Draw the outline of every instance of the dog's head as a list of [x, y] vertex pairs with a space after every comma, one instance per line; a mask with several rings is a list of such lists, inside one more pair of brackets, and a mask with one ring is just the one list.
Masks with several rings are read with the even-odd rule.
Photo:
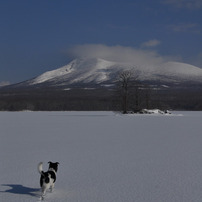
[[54, 163], [49, 161], [48, 164], [49, 162], [49, 170], [50, 168], [55, 170], [56, 173], [58, 169], [58, 165], [59, 163], [58, 162]]

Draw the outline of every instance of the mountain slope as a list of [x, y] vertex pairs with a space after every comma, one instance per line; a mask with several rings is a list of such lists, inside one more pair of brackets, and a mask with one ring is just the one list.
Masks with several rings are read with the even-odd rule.
[[19, 84], [21, 86], [33, 86], [40, 85], [57, 86], [80, 85], [80, 84], [84, 85], [91, 84], [98, 85], [109, 84], [113, 84], [115, 81], [119, 72], [126, 70], [133, 70], [135, 74], [138, 74], [138, 79], [143, 81], [162, 82], [170, 83], [181, 82], [202, 82], [202, 69], [188, 64], [176, 62], [169, 62], [161, 64], [154, 66], [143, 66], [139, 67], [134, 64], [120, 63], [108, 61], [102, 59], [96, 58], [91, 59], [76, 59], [64, 66], [55, 70], [49, 71], [35, 78]]
[[56, 84], [68, 83], [69, 84], [81, 82], [85, 83], [92, 82], [99, 83], [110, 79], [108, 72], [110, 69], [114, 64], [113, 62], [109, 62], [101, 59], [96, 59], [84, 60], [78, 59], [71, 62], [67, 65], [60, 68], [52, 71], [46, 72], [38, 77], [30, 81], [30, 85], [37, 84], [45, 82], [52, 82]]

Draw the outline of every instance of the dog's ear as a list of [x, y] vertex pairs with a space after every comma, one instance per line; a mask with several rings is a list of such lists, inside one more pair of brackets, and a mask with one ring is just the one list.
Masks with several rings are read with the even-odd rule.
[[53, 162], [49, 161], [48, 164], [52, 163]]
[[57, 166], [59, 163], [60, 162], [56, 162]]

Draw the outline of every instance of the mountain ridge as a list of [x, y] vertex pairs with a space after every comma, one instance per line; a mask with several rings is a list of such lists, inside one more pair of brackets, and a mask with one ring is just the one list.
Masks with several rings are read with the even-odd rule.
[[22, 82], [18, 84], [14, 84], [15, 87], [29, 87], [40, 86], [65, 87], [75, 85], [83, 85], [84, 88], [87, 84], [100, 85], [104, 84], [109, 85], [114, 84], [117, 79], [119, 73], [125, 70], [130, 70], [135, 72], [133, 73], [138, 75], [138, 80], [145, 81], [167, 83], [173, 84], [174, 83], [181, 83], [185, 82], [200, 83], [202, 84], [202, 69], [195, 66], [184, 63], [176, 62], [168, 62], [161, 64], [157, 65], [145, 66], [136, 66], [136, 64], [127, 63], [123, 63], [105, 60], [100, 58], [78, 58], [80, 59], [75, 59], [66, 65], [61, 67], [44, 73], [32, 79], [27, 80]]

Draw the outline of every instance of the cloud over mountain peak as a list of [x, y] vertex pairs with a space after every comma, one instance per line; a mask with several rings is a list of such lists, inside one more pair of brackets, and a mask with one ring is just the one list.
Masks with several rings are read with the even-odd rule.
[[[162, 56], [158, 54], [155, 50], [147, 50], [129, 47], [122, 46], [116, 45], [118, 46], [108, 46], [101, 44], [87, 44], [85, 45], [81, 45], [75, 46], [72, 48], [68, 50], [68, 55], [72, 57], [73, 58], [101, 58], [109, 61], [120, 62], [126, 63], [135, 64], [138, 66], [159, 65], [166, 62], [175, 60], [174, 61], [178, 60], [178, 58], [170, 56]], [[158, 44], [161, 42], [157, 40], [152, 40], [148, 42], [144, 45], [151, 46], [153, 46]]]

